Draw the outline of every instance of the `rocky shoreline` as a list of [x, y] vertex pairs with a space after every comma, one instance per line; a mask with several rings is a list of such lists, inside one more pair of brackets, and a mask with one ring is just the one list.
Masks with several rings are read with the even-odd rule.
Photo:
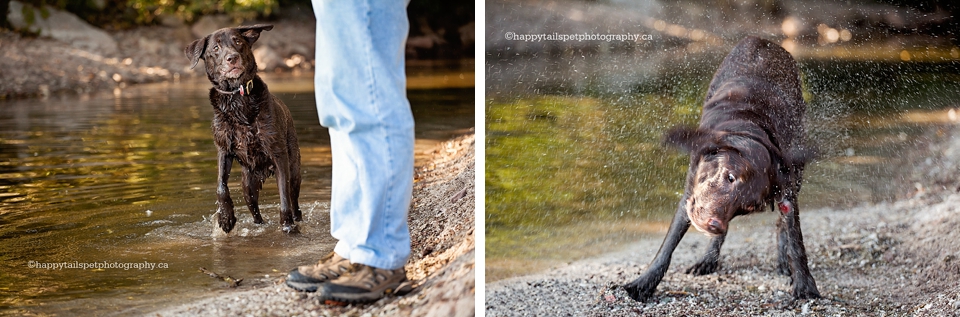
[[557, 267], [539, 274], [502, 280], [486, 285], [486, 316], [556, 315], [563, 314], [582, 316], [791, 316], [802, 315], [905, 316], [958, 316], [960, 307], [960, 247], [956, 243], [960, 238], [960, 194], [957, 187], [960, 182], [960, 128], [951, 124], [943, 128], [933, 140], [912, 153], [914, 167], [906, 167], [902, 180], [917, 188], [914, 193], [898, 201], [864, 205], [852, 208], [809, 210], [802, 213], [801, 221], [812, 272], [823, 298], [816, 300], [794, 300], [790, 294], [789, 278], [776, 274], [775, 214], [768, 213], [739, 218], [731, 223], [731, 231], [721, 254], [721, 267], [718, 273], [701, 276], [682, 274], [684, 269], [699, 259], [710, 241], [699, 232], [688, 232], [675, 253], [670, 268], [651, 301], [642, 304], [629, 298], [621, 286], [639, 276], [658, 250], [665, 232], [649, 235], [621, 251]]
[[320, 302], [316, 293], [298, 292], [287, 287], [282, 280], [256, 281], [268, 285], [246, 290], [223, 291], [218, 295], [189, 303], [166, 308], [146, 315], [155, 316], [195, 316], [202, 315], [225, 316], [292, 316], [309, 315], [332, 316], [473, 316], [475, 309], [475, 239], [474, 226], [475, 192], [474, 135], [470, 134], [439, 144], [433, 152], [431, 163], [417, 170], [412, 206], [408, 217], [411, 231], [412, 253], [406, 268], [408, 278], [414, 281], [415, 288], [412, 293], [401, 296], [389, 296], [369, 305], [327, 306]]
[[[202, 20], [191, 27], [182, 24], [141, 27], [129, 30], [106, 32], [108, 40], [104, 45], [116, 47], [116, 52], [108, 53], [101, 49], [80, 46], [50, 37], [31, 37], [0, 28], [0, 68], [5, 69], [0, 75], [0, 99], [32, 97], [43, 97], [64, 93], [87, 94], [102, 89], [121, 89], [133, 84], [177, 80], [186, 76], [203, 76], [203, 67], [191, 69], [182, 49], [191, 41], [219, 28], [234, 25], [231, 20], [214, 16]], [[315, 23], [311, 20], [303, 18], [271, 22], [276, 27], [255, 45], [255, 52], [261, 71], [276, 72], [310, 70], [314, 52]]]

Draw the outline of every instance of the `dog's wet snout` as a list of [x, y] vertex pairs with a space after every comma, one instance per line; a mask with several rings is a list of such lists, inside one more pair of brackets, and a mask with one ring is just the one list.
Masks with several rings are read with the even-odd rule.
[[231, 53], [226, 56], [226, 60], [227, 62], [232, 64], [238, 61], [239, 59], [239, 54], [235, 53]]
[[716, 218], [712, 218], [707, 221], [708, 226], [708, 230], [713, 233], [719, 233], [717, 234], [723, 233], [726, 231], [726, 227], [723, 223], [723, 222]]

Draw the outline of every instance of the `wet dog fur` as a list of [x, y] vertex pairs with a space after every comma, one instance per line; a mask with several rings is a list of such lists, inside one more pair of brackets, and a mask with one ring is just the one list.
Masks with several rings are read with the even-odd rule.
[[218, 152], [218, 185], [217, 189], [218, 215], [217, 219], [219, 227], [225, 232], [231, 232], [237, 220], [228, 185], [230, 173], [234, 159], [240, 164], [242, 172], [242, 193], [256, 224], [263, 224], [258, 204], [259, 193], [266, 178], [275, 173], [280, 193], [280, 212], [283, 232], [297, 232], [295, 221], [302, 221], [298, 200], [301, 182], [300, 167], [300, 153], [291, 113], [281, 100], [270, 93], [266, 85], [257, 74], [257, 66], [251, 48], [262, 32], [271, 30], [273, 25], [257, 25], [225, 28], [190, 43], [184, 51], [193, 68], [203, 59], [207, 77], [213, 86], [208, 95], [214, 110], [212, 129]]
[[769, 205], [780, 213], [778, 221], [778, 272], [792, 277], [794, 298], [819, 298], [820, 294], [809, 270], [800, 227], [797, 198], [801, 185], [804, 165], [813, 156], [803, 143], [805, 132], [803, 120], [806, 106], [801, 96], [799, 70], [796, 63], [789, 53], [774, 43], [754, 37], [747, 37], [738, 44], [725, 59], [711, 81], [703, 108], [701, 121], [698, 128], [676, 127], [665, 134], [664, 143], [690, 153], [690, 163], [686, 180], [686, 187], [663, 244], [652, 262], [641, 276], [624, 287], [633, 299], [643, 301], [651, 297], [669, 266], [671, 255], [690, 225], [712, 237], [708, 251], [701, 260], [685, 271], [689, 274], [702, 275], [716, 272], [719, 267], [719, 253], [727, 232], [729, 223], [734, 217], [760, 211]]

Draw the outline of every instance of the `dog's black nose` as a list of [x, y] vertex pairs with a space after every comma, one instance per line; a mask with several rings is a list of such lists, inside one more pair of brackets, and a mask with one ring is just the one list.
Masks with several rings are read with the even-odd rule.
[[232, 54], [227, 55], [226, 59], [228, 63], [233, 63], [239, 58], [239, 54], [234, 53]]
[[716, 218], [712, 218], [708, 220], [708, 231], [715, 234], [721, 234], [725, 233], [726, 229], [727, 229], [725, 224], [718, 219]]

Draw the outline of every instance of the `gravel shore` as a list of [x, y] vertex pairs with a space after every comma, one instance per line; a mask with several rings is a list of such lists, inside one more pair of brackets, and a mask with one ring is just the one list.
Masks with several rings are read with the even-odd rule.
[[316, 293], [298, 292], [287, 287], [282, 280], [257, 280], [250, 283], [266, 285], [247, 290], [223, 291], [217, 295], [190, 303], [167, 308], [146, 315], [153, 316], [380, 316], [473, 316], [475, 311], [475, 236], [474, 135], [470, 134], [439, 144], [433, 152], [432, 162], [417, 171], [412, 206], [408, 216], [412, 241], [412, 254], [406, 268], [408, 278], [414, 281], [416, 287], [412, 293], [402, 296], [389, 296], [369, 305], [327, 306], [320, 302]]
[[816, 316], [960, 316], [960, 228], [960, 196], [957, 192], [960, 156], [960, 135], [956, 127], [948, 127], [945, 136], [910, 155], [918, 155], [916, 166], [907, 170], [903, 179], [919, 189], [903, 200], [844, 209], [802, 210], [801, 221], [812, 273], [824, 298], [816, 300], [794, 300], [790, 294], [789, 278], [775, 273], [776, 254], [775, 213], [767, 213], [738, 218], [731, 223], [731, 230], [721, 253], [721, 267], [718, 273], [701, 276], [683, 275], [682, 270], [694, 263], [708, 247], [709, 238], [695, 231], [688, 232], [674, 254], [670, 269], [651, 300], [645, 304], [633, 301], [620, 286], [639, 277], [656, 253], [666, 232], [648, 236], [622, 251], [561, 266], [539, 274], [503, 280], [486, 285], [485, 310], [487, 316], [777, 316], [811, 315]]

